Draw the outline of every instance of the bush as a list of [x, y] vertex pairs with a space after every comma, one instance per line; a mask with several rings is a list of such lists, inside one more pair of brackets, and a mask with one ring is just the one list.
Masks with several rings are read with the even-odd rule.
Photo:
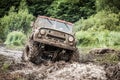
[[25, 44], [26, 38], [25, 34], [21, 32], [17, 31], [12, 31], [14, 32], [9, 33], [5, 42], [5, 44], [10, 45], [20, 46]]
[[96, 5], [97, 11], [105, 10], [109, 11], [110, 10], [113, 12], [118, 13], [120, 10], [120, 6], [119, 8], [120, 2], [120, 0], [96, 0]]
[[[3, 26], [0, 24], [0, 38], [1, 42], [4, 41], [7, 33], [8, 29], [7, 27]], [[1, 19], [0, 21], [1, 23]]]
[[115, 31], [120, 31], [120, 20], [119, 22], [120, 18], [120, 13], [118, 14], [113, 13], [105, 11], [100, 11], [102, 12], [98, 12], [96, 15], [89, 17], [91, 18], [85, 19], [87, 20], [81, 19], [80, 21], [76, 22], [75, 29], [76, 31], [85, 30], [92, 30], [97, 31], [95, 30], [99, 31], [102, 31], [106, 29], [106, 30]]
[[5, 39], [8, 33], [14, 31], [22, 31], [27, 34], [30, 30], [30, 23], [33, 19], [33, 15], [29, 14], [25, 1], [26, 0], [22, 0], [20, 4], [18, 12], [15, 12], [15, 8], [13, 7], [12, 6], [9, 12], [7, 16], [6, 14], [2, 19], [1, 17], [0, 23], [1, 21], [0, 26], [0, 31], [1, 29], [0, 34], [0, 38]]
[[117, 47], [115, 46], [119, 47], [120, 45], [120, 40], [119, 42], [120, 38], [120, 32], [116, 32], [112, 31], [113, 32], [107, 31], [96, 32], [86, 31], [80, 31], [76, 33], [76, 37], [78, 41], [78, 45], [80, 46], [87, 47]]

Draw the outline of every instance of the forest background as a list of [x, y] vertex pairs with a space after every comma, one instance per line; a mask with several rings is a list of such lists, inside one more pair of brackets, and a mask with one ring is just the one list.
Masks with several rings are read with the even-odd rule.
[[25, 37], [29, 35], [31, 31], [30, 22], [35, 20], [34, 19], [39, 15], [42, 15], [60, 19], [65, 20], [71, 22], [75, 24], [73, 28], [74, 28], [74, 31], [76, 34], [77, 43], [78, 47], [105, 47], [120, 48], [120, 0], [0, 0], [0, 43], [4, 43], [8, 45], [21, 46], [25, 44], [26, 42], [24, 41], [28, 39]]

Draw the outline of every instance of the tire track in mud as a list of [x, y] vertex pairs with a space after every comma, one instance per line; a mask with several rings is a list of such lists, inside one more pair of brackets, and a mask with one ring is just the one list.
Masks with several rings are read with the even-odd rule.
[[5, 56], [9, 59], [12, 60], [17, 63], [21, 62], [22, 51], [18, 51], [6, 49], [5, 47], [0, 46], [0, 55], [4, 55]]
[[[0, 47], [0, 55], [3, 55], [10, 59], [8, 59], [8, 61], [10, 60], [14, 61], [13, 64], [12, 62], [8, 68], [8, 72], [4, 74], [0, 74], [0, 80], [15, 80], [19, 79], [26, 80], [120, 80], [119, 74], [120, 69], [120, 65], [116, 66], [117, 67], [113, 66], [108, 67], [107, 65], [106, 69], [104, 66], [96, 65], [92, 63], [88, 63], [88, 64], [74, 62], [72, 63], [67, 63], [63, 61], [56, 62], [54, 63], [49, 61], [46, 63], [38, 65], [36, 65], [30, 62], [21, 62], [21, 59], [22, 51], [17, 51], [9, 50], [3, 47]], [[115, 72], [116, 71], [117, 71], [117, 76]], [[112, 72], [111, 70], [111, 67], [112, 68]], [[113, 73], [111, 74], [110, 74], [111, 72]], [[116, 75], [115, 77], [113, 76]], [[110, 79], [107, 79], [108, 78]]]

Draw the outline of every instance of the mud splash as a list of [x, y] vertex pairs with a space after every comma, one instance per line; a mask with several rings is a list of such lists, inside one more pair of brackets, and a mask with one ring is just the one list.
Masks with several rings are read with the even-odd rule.
[[[41, 65], [36, 65], [30, 62], [22, 62], [21, 59], [22, 51], [13, 51], [3, 48], [5, 47], [0, 47], [0, 80], [120, 80], [120, 63], [119, 63], [115, 65], [106, 64], [102, 65], [98, 65], [94, 63], [91, 62], [91, 61], [86, 64], [84, 63], [76, 63], [78, 62], [67, 63], [63, 61], [56, 62], [54, 63], [50, 61], [46, 62], [48, 63], [39, 64]], [[7, 67], [3, 64], [7, 64], [5, 63], [10, 64]], [[3, 67], [4, 68], [5, 66], [5, 71], [4, 71]]]
[[[14, 76], [12, 77], [15, 78], [16, 76], [17, 73], [20, 77], [19, 78], [21, 77], [28, 80], [107, 80], [106, 77], [106, 72], [105, 72], [103, 67], [97, 66], [91, 63], [89, 64], [88, 64], [70, 63], [72, 64], [68, 63], [67, 63], [60, 61], [62, 62], [58, 62], [54, 63], [50, 62], [49, 63], [45, 65], [43, 64], [39, 66], [37, 66], [31, 63], [27, 63], [26, 69], [25, 67], [20, 70], [17, 70], [10, 72], [10, 75]], [[25, 76], [21, 76], [21, 74], [23, 75]]]

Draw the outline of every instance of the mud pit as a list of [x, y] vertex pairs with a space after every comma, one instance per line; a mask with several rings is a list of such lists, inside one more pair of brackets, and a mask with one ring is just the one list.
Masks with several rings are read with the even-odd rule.
[[[67, 63], [63, 61], [55, 62], [57, 63], [49, 62], [39, 65], [32, 64], [31, 62], [21, 62], [21, 56], [22, 52], [20, 51], [14, 51], [8, 50], [2, 47], [0, 47], [1, 52], [0, 53], [0, 61], [3, 63], [0, 63], [0, 80], [120, 80], [120, 76], [119, 78], [120, 72], [120, 63], [117, 65], [102, 65], [102, 66], [91, 63], [92, 62], [86, 64], [82, 63], [72, 62], [74, 63]], [[9, 67], [8, 65], [7, 70], [4, 71], [3, 67], [4, 65], [4, 63], [9, 63]]]
[[[16, 68], [19, 66], [16, 65], [15, 67], [15, 65], [10, 67], [10, 69], [13, 71], [9, 72], [9, 77], [11, 77], [11, 80], [18, 79], [33, 80], [106, 80], [106, 72], [105, 72], [103, 67], [98, 66], [91, 64], [85, 64], [71, 63], [73, 64], [62, 62], [58, 62], [54, 63], [48, 62], [48, 64], [44, 65], [43, 64], [38, 66], [34, 65], [31, 63], [26, 63], [23, 65], [20, 66], [24, 66], [20, 69]], [[9, 79], [5, 79], [5, 80], [9, 80], [10, 78]]]

